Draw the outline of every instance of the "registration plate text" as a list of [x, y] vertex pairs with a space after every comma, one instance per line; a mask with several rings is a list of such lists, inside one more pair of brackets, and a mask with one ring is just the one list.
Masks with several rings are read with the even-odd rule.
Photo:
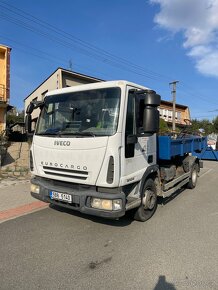
[[72, 196], [70, 194], [57, 192], [55, 191], [51, 191], [50, 194], [50, 198], [56, 200], [58, 200], [69, 203], [72, 203]]

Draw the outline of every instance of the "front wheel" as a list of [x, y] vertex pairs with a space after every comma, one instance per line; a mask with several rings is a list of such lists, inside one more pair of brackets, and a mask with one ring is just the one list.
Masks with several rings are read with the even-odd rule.
[[187, 185], [187, 188], [192, 189], [194, 189], [196, 187], [198, 176], [199, 170], [199, 166], [196, 162], [192, 167], [189, 181]]
[[147, 179], [145, 182], [143, 189], [142, 196], [142, 201], [141, 206], [137, 209], [135, 213], [134, 218], [136, 220], [144, 222], [152, 217], [156, 210], [157, 206], [157, 190], [154, 182], [153, 179]]

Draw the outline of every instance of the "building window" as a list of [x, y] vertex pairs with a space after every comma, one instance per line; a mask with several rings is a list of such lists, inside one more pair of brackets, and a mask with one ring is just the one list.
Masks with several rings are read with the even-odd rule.
[[163, 109], [158, 108], [160, 109], [159, 110], [160, 116], [163, 116]]
[[173, 112], [171, 111], [173, 110], [168, 110], [168, 118], [172, 119]]

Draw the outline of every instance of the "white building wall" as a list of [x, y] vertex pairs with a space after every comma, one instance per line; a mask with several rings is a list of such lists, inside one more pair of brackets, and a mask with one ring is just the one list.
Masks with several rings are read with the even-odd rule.
[[[26, 110], [31, 101], [35, 99], [35, 100], [39, 101], [43, 100], [44, 97], [46, 92], [53, 90], [58, 89], [62, 87], [62, 82], [61, 69], [58, 69], [57, 71], [38, 88], [30, 95], [25, 100], [25, 113], [26, 111]], [[37, 109], [33, 111], [32, 115], [32, 119], [37, 118], [39, 114], [39, 109]]]

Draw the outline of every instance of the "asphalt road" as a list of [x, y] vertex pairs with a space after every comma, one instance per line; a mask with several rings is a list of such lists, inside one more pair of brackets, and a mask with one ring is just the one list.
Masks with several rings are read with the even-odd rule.
[[85, 216], [78, 213], [52, 207], [17, 218], [0, 224], [0, 289], [108, 289], [169, 289], [195, 289], [199, 290], [218, 289], [218, 162], [205, 162], [205, 166], [199, 179], [197, 187], [193, 190], [185, 190], [163, 206], [159, 206], [155, 215], [145, 223], [136, 222], [127, 217], [114, 221]]

